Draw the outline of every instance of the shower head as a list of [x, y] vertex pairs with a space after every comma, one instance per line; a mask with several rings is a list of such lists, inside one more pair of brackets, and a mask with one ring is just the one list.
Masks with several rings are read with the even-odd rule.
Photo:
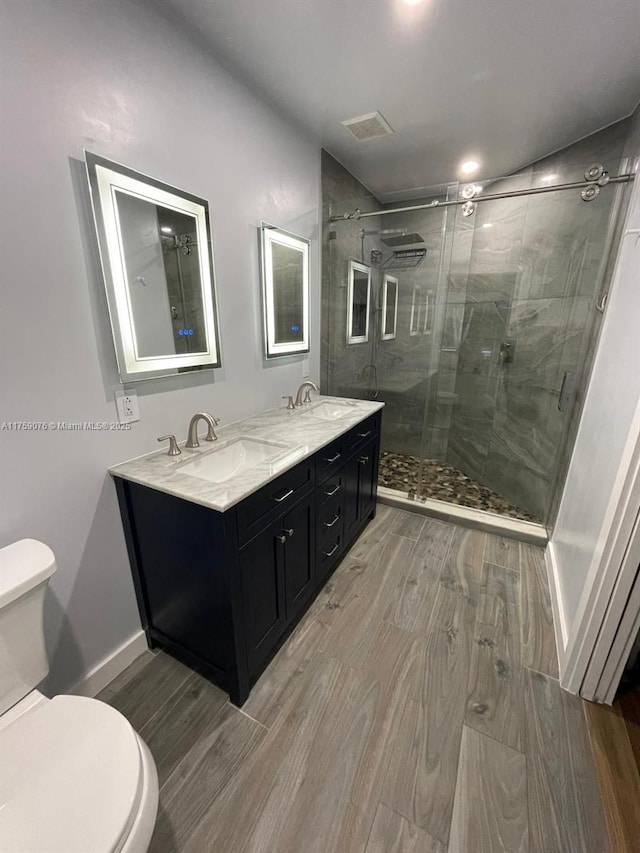
[[380, 237], [381, 242], [390, 248], [401, 246], [405, 246], [424, 243], [422, 236], [415, 232], [408, 233], [406, 228], [391, 228], [372, 230], [361, 229], [360, 234], [363, 239], [370, 236], [375, 236]]
[[381, 241], [387, 246], [392, 247], [405, 246], [424, 243], [424, 239], [418, 234], [414, 232], [409, 234], [402, 234], [398, 236], [385, 237], [381, 237]]

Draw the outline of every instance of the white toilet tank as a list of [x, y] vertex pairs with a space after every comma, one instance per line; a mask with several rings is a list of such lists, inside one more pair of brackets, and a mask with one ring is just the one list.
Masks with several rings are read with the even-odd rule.
[[49, 669], [43, 634], [43, 602], [48, 580], [56, 569], [55, 557], [50, 548], [41, 542], [30, 539], [24, 539], [0, 549], [0, 715], [4, 713], [34, 689], [47, 674]]

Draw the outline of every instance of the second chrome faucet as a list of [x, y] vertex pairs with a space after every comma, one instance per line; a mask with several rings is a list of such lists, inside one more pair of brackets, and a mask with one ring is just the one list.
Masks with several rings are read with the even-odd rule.
[[[299, 408], [304, 403], [311, 403], [310, 390], [314, 390], [317, 394], [319, 390], [315, 383], [309, 380], [304, 381], [298, 389], [294, 405]], [[306, 393], [303, 401], [302, 394], [306, 388]]]
[[214, 428], [220, 423], [219, 419], [206, 412], [198, 412], [192, 417], [189, 424], [187, 440], [185, 446], [187, 448], [194, 448], [199, 447], [199, 443], [197, 429], [200, 420], [204, 420], [207, 425], [207, 434], [205, 440], [213, 442], [218, 439]]
[[[200, 446], [197, 431], [198, 424], [200, 420], [204, 420], [207, 425], [207, 434], [205, 440], [212, 442], [218, 439], [214, 427], [220, 423], [219, 419], [206, 412], [199, 412], [192, 417], [189, 423], [187, 440], [185, 444], [185, 448], [196, 448]], [[158, 438], [159, 441], [169, 440], [170, 444], [169, 446], [168, 455], [173, 456], [181, 455], [181, 451], [175, 436], [176, 435], [170, 434]]]

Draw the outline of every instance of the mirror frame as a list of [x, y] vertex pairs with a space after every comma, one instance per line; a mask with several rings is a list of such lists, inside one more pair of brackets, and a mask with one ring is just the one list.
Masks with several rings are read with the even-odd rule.
[[[118, 368], [122, 381], [127, 382], [159, 377], [197, 369], [221, 367], [221, 363], [213, 256], [208, 201], [85, 150], [85, 159], [104, 281]], [[153, 204], [162, 205], [194, 218], [196, 222], [197, 244], [207, 349], [197, 353], [179, 353], [156, 356], [138, 356], [134, 320], [129, 290], [115, 194], [116, 189]]]
[[431, 335], [433, 328], [433, 324], [434, 294], [432, 290], [426, 290], [424, 297], [424, 307], [423, 334], [426, 335]]
[[422, 286], [416, 283], [413, 286], [411, 311], [409, 325], [409, 336], [417, 336], [420, 332], [420, 317], [422, 305]]
[[[383, 277], [382, 303], [381, 340], [391, 340], [396, 339], [397, 331], [398, 298], [399, 286], [399, 282], [398, 278], [387, 273]], [[393, 312], [393, 327], [391, 332], [386, 331], [387, 299], [389, 282], [395, 284], [395, 300]]]
[[[309, 251], [310, 241], [271, 224], [262, 222], [258, 229], [260, 246], [263, 317], [263, 325], [265, 356], [268, 359], [310, 352], [309, 317]], [[273, 279], [273, 258], [272, 247], [274, 243], [297, 250], [302, 253], [303, 267], [302, 285], [303, 289], [303, 305], [302, 316], [303, 332], [302, 341], [280, 343], [276, 342]]]
[[[346, 333], [347, 345], [364, 343], [368, 342], [370, 313], [371, 277], [371, 268], [362, 262], [350, 258], [348, 270], [347, 305], [347, 324]], [[353, 335], [353, 306], [354, 284], [354, 275], [355, 271], [367, 274], [367, 293], [366, 310], [365, 335]]]

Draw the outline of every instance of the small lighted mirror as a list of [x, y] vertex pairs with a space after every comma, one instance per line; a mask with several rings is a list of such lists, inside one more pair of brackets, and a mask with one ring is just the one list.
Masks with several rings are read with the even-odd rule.
[[413, 293], [410, 320], [410, 335], [414, 336], [419, 334], [420, 328], [420, 319], [422, 308], [422, 290], [420, 286], [416, 284], [413, 289]]
[[431, 334], [433, 327], [433, 291], [430, 290], [425, 292], [424, 296], [423, 317], [423, 333], [427, 335]]
[[397, 315], [398, 299], [398, 278], [385, 273], [383, 281], [382, 306], [382, 340], [390, 340], [396, 338]]
[[266, 357], [271, 358], [309, 352], [309, 241], [263, 222], [259, 230], [262, 267], [264, 336]]
[[86, 151], [86, 164], [119, 372], [123, 381], [133, 381], [203, 368], [217, 367], [221, 365], [214, 283], [213, 256], [209, 235], [208, 202]]
[[371, 271], [369, 267], [354, 260], [350, 260], [348, 275], [347, 329], [347, 344], [353, 344], [364, 343], [368, 341], [368, 336], [370, 305], [370, 291]]

